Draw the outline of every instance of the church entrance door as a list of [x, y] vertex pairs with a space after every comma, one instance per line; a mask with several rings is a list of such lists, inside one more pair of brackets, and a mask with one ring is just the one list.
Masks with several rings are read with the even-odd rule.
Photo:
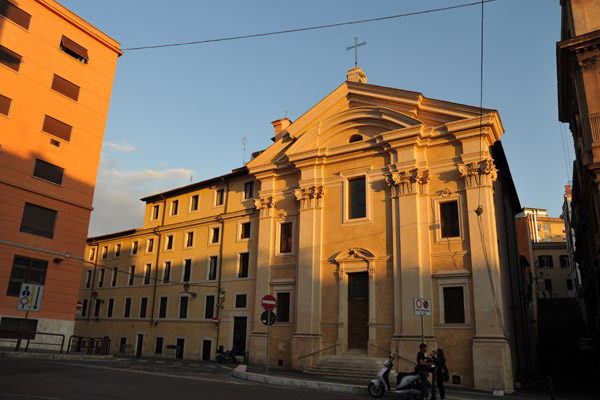
[[369, 280], [368, 272], [362, 272], [358, 273], [348, 273], [348, 349], [361, 349], [366, 350], [368, 341], [369, 329], [368, 330], [369, 310], [369, 290], [368, 286]]

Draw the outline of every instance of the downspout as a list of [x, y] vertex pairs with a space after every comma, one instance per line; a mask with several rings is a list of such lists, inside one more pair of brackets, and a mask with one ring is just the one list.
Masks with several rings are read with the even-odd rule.
[[91, 299], [93, 298], [94, 286], [95, 279], [97, 267], [97, 261], [100, 256], [99, 251], [99, 244], [100, 243], [96, 242], [96, 250], [94, 260], [94, 269], [91, 280], [90, 287], [90, 301], [88, 305], [87, 316], [87, 322], [89, 322], [91, 313], [92, 303]]
[[151, 318], [150, 325], [153, 326], [154, 324], [155, 299], [156, 295], [158, 278], [159, 263], [159, 259], [161, 247], [161, 234], [159, 228], [164, 226], [165, 217], [166, 211], [166, 198], [161, 193], [161, 197], [163, 201], [163, 210], [162, 214], [161, 225], [153, 229], [153, 234], [157, 235], [157, 242], [155, 264], [155, 276], [153, 288], [152, 304], [151, 313]]
[[229, 197], [229, 191], [230, 187], [227, 183], [224, 178], [220, 179], [225, 183], [227, 190], [225, 194], [225, 201], [223, 213], [217, 216], [217, 218], [220, 222], [220, 237], [219, 254], [218, 277], [216, 304], [217, 331], [215, 348], [217, 351], [219, 347], [220, 323], [219, 317], [221, 306], [222, 308], [221, 299], [221, 289], [223, 258], [224, 230], [224, 222], [223, 215], [227, 215], [227, 208]]

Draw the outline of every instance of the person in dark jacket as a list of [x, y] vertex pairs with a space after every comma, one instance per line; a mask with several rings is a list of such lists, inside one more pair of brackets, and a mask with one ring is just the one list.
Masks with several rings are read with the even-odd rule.
[[424, 400], [428, 397], [430, 389], [430, 384], [428, 378], [428, 372], [433, 363], [428, 359], [427, 354], [427, 345], [423, 343], [419, 347], [420, 350], [417, 356], [417, 365], [416, 369], [420, 377], [422, 382], [421, 389], [421, 400]]
[[438, 388], [440, 397], [441, 400], [445, 399], [444, 377], [443, 371], [447, 370], [446, 364], [446, 360], [442, 349], [438, 349], [433, 352], [433, 360], [435, 367], [432, 378], [432, 395], [431, 399], [434, 400], [436, 399], [436, 383]]

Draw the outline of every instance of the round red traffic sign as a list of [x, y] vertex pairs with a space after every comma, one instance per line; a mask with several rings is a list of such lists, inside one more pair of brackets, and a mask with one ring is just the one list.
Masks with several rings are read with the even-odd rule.
[[81, 301], [77, 301], [76, 307], [76, 311], [77, 310], [79, 311], [83, 309], [83, 302]]
[[212, 318], [212, 322], [215, 326], [218, 325], [219, 321], [217, 317], [216, 316]]
[[261, 303], [262, 307], [266, 310], [272, 310], [276, 307], [277, 303], [277, 302], [274, 296], [270, 295], [265, 295], [262, 299]]

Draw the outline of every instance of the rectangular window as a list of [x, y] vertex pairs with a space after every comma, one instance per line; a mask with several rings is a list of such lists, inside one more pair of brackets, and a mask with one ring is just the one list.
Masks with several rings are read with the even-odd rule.
[[215, 244], [218, 243], [219, 243], [219, 235], [220, 231], [219, 227], [213, 227], [215, 228], [211, 228], [211, 243]]
[[239, 278], [243, 278], [248, 277], [249, 263], [249, 253], [240, 253], [239, 256], [239, 261], [238, 276]]
[[12, 100], [6, 96], [0, 95], [0, 114], [7, 116], [9, 115], [10, 108]]
[[78, 97], [80, 89], [80, 87], [65, 79], [55, 74], [52, 83], [51, 88], [57, 92], [75, 101], [78, 101]]
[[113, 316], [114, 304], [114, 300], [115, 299], [111, 298], [109, 300], [108, 298], [107, 311], [107, 318], [112, 318]]
[[171, 203], [171, 209], [170, 214], [171, 216], [175, 216], [178, 215], [178, 209], [179, 201], [177, 200], [173, 200]]
[[53, 237], [54, 230], [57, 213], [57, 211], [35, 205], [29, 203], [25, 203], [20, 229], [20, 231], [52, 239]]
[[571, 291], [572, 289], [573, 291], [573, 283], [572, 279], [568, 279], [566, 280], [567, 290]]
[[180, 299], [179, 318], [185, 319], [186, 317], [187, 319], [188, 303], [189, 299], [188, 296], [181, 296]]
[[348, 219], [366, 218], [366, 182], [365, 177], [358, 177], [360, 178], [348, 179]]
[[81, 315], [82, 317], [86, 317], [87, 316], [88, 306], [88, 301], [87, 299], [83, 299], [82, 306], [82, 311]]
[[160, 206], [158, 205], [154, 205], [152, 208], [151, 216], [151, 220], [157, 220], [159, 217], [160, 210]]
[[550, 279], [544, 279], [545, 289], [546, 290], [551, 291], [552, 289], [552, 280]]
[[0, 14], [9, 20], [13, 21], [15, 23], [28, 31], [30, 25], [31, 15], [27, 13], [21, 9], [10, 2], [4, 0], [0, 0]]
[[64, 52], [82, 63], [87, 64], [89, 58], [87, 50], [83, 47], [65, 36], [62, 36], [60, 46], [60, 50]]
[[247, 306], [247, 295], [245, 294], [237, 294], [235, 297], [235, 308], [246, 308]]
[[166, 249], [167, 250], [172, 250], [173, 248], [173, 242], [174, 236], [172, 235], [168, 235], [166, 239], [166, 245], [165, 243]]
[[92, 261], [96, 258], [95, 257], [96, 248], [90, 248], [89, 256], [89, 260]]
[[115, 245], [114, 258], [118, 258], [120, 257], [121, 249], [121, 244], [117, 244]]
[[190, 199], [190, 211], [196, 211], [198, 210], [199, 200], [199, 195], [192, 195]]
[[0, 45], [0, 63], [13, 70], [18, 72], [20, 67], [21, 59], [22, 57], [18, 54]]
[[72, 130], [72, 126], [52, 117], [45, 115], [45, 117], [42, 129], [43, 131], [68, 142], [69, 142]]
[[245, 182], [244, 185], [244, 200], [251, 199], [254, 197], [254, 182]]
[[39, 159], [36, 159], [33, 174], [33, 176], [49, 182], [54, 183], [58, 185], [62, 185], [64, 170], [63, 168], [57, 166]]
[[0, 331], [3, 332], [3, 339], [18, 339], [21, 335], [22, 331], [22, 339], [35, 339], [35, 333], [38, 327], [38, 320], [36, 319], [12, 318], [4, 316], [0, 321]]
[[553, 268], [553, 260], [552, 256], [548, 255], [540, 255], [539, 257], [538, 255], [539, 267], [542, 268]]
[[443, 238], [456, 237], [460, 236], [460, 227], [458, 215], [458, 201], [450, 201], [446, 202], [440, 203], [440, 211], [441, 237]]
[[44, 284], [48, 262], [43, 260], [38, 260], [20, 256], [15, 256], [14, 259], [10, 279], [8, 283], [7, 296], [19, 296], [19, 293], [22, 283], [38, 284], [42, 285]]
[[549, 233], [551, 232], [550, 225], [548, 224], [544, 224], [544, 232]]
[[129, 276], [128, 285], [130, 286], [134, 285], [135, 277], [135, 265], [131, 265], [129, 271]]
[[182, 281], [185, 282], [189, 282], [191, 277], [191, 264], [192, 260], [190, 259], [185, 259], [184, 262], [183, 274]]
[[208, 280], [216, 280], [217, 276], [218, 261], [218, 257], [216, 256], [211, 256], [210, 255], [209, 262]]
[[280, 322], [290, 322], [290, 292], [277, 292], [277, 320]]
[[222, 206], [224, 203], [224, 189], [217, 189], [215, 193], [215, 206]]
[[194, 232], [186, 232], [185, 236], [186, 236], [185, 248], [186, 247], [193, 247], [194, 243]]
[[147, 264], [145, 265], [144, 278], [144, 284], [146, 285], [150, 284], [151, 278], [151, 264]]
[[205, 298], [205, 309], [204, 318], [207, 319], [212, 319], [214, 315], [215, 300], [215, 296], [213, 295], [207, 295]]
[[91, 284], [92, 276], [92, 271], [90, 270], [88, 270], [87, 273], [85, 285], [85, 288], [90, 288]]
[[164, 338], [162, 337], [156, 337], [155, 348], [155, 354], [162, 354], [163, 352]]
[[250, 238], [251, 230], [251, 223], [249, 222], [245, 222], [247, 223], [242, 223], [240, 227], [240, 238], [243, 239], [248, 239]]
[[140, 303], [140, 310], [139, 317], [142, 318], [146, 318], [148, 301], [148, 298], [144, 297], [142, 297]]
[[453, 287], [443, 287], [444, 309], [444, 323], [465, 323], [464, 294], [462, 286], [457, 286]]
[[102, 288], [104, 284], [105, 270], [103, 267], [99, 272], [98, 287], [101, 288]]
[[132, 242], [131, 255], [137, 255], [138, 249], [138, 241], [134, 241]]
[[560, 263], [561, 268], [568, 268], [570, 267], [569, 256], [567, 255], [559, 255]]
[[147, 238], [147, 253], [151, 253], [153, 252], [154, 240], [153, 238], [149, 238], [148, 240]]
[[170, 261], [166, 261], [165, 263], [164, 261], [164, 266], [163, 283], [169, 283], [170, 279], [171, 266], [171, 262]]
[[117, 284], [118, 271], [118, 267], [114, 267], [112, 272], [111, 287], [115, 287]]
[[130, 317], [131, 307], [132, 298], [127, 298], [125, 299], [124, 312], [124, 318], [128, 318]]
[[167, 314], [167, 304], [168, 298], [166, 297], [162, 297], [160, 298], [159, 307], [159, 318], [166, 318]]
[[103, 246], [101, 255], [101, 259], [106, 260], [107, 258], [108, 250], [108, 246]]
[[99, 317], [100, 313], [101, 302], [100, 299], [96, 299], [95, 302], [94, 317]]
[[279, 253], [292, 253], [292, 237], [293, 237], [292, 233], [293, 223], [291, 222], [285, 222], [280, 225], [280, 238]]

